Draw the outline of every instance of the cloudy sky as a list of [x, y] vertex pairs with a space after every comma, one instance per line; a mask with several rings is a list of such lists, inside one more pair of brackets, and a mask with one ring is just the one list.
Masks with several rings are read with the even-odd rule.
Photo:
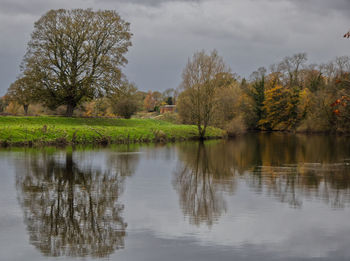
[[186, 0], [30, 0], [0, 0], [0, 95], [4, 94], [10, 83], [14, 81], [19, 72], [19, 65], [25, 52], [27, 43], [33, 28], [33, 23], [48, 10], [60, 8], [74, 8], [115, 9], [123, 18], [131, 23], [131, 28], [133, 35], [133, 45], [127, 56], [129, 63], [124, 70], [130, 80], [136, 83], [141, 90], [163, 90], [177, 87], [181, 81], [181, 73], [188, 59], [195, 51], [216, 49], [233, 71], [242, 76], [248, 76], [252, 71], [261, 66], [267, 66], [279, 61], [286, 56], [301, 52], [308, 52], [309, 63], [320, 63], [329, 61], [337, 56], [350, 55], [350, 41], [341, 37], [350, 27], [350, 0]]

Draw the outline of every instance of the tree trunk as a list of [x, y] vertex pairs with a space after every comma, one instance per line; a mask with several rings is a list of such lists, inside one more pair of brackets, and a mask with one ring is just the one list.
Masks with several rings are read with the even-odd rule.
[[200, 135], [200, 139], [203, 140], [205, 139], [206, 128], [205, 126], [202, 130], [201, 134]]
[[68, 117], [72, 117], [73, 115], [73, 114], [75, 107], [73, 104], [67, 104], [67, 107], [65, 116]]
[[206, 128], [205, 125], [203, 129], [201, 125], [197, 125], [199, 134], [199, 138], [200, 140], [204, 140], [206, 129]]
[[25, 115], [28, 115], [28, 112], [29, 104], [23, 104], [23, 107]]

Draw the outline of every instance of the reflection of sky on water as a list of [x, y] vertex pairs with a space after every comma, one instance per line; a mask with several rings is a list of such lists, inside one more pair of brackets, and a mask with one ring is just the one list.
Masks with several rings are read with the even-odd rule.
[[[239, 182], [238, 188], [233, 196], [225, 195], [225, 199], [227, 203], [227, 211], [210, 229], [206, 225], [196, 226], [190, 225], [187, 219], [183, 217], [182, 213], [178, 206], [178, 200], [175, 191], [171, 190], [171, 185], [167, 188], [163, 186], [159, 188], [145, 189], [147, 196], [139, 197], [133, 189], [138, 191], [149, 183], [149, 178], [157, 180], [159, 183], [166, 184], [168, 177], [154, 172], [146, 178], [138, 175], [129, 180], [127, 186], [128, 193], [124, 195], [123, 200], [134, 203], [126, 208], [125, 218], [129, 225], [129, 233], [138, 232], [175, 242], [184, 240], [198, 245], [197, 249], [201, 249], [200, 246], [218, 248], [231, 249], [230, 253], [238, 251], [243, 253], [244, 249], [249, 251], [256, 250], [260, 254], [265, 254], [278, 252], [283, 255], [306, 258], [328, 256], [332, 251], [339, 250], [345, 246], [344, 242], [350, 242], [350, 225], [347, 221], [350, 213], [350, 209], [345, 209], [333, 211], [322, 202], [304, 202], [302, 209], [291, 208], [288, 204], [281, 203], [263, 195], [259, 196], [250, 189], [243, 180]], [[341, 251], [346, 251], [348, 257], [350, 251], [345, 248]], [[147, 163], [141, 161], [140, 166], [144, 164], [149, 167]]]
[[[139, 147], [131, 151], [114, 149], [77, 150], [73, 152], [73, 160], [81, 170], [92, 170], [117, 172], [125, 177], [123, 191], [118, 201], [124, 205], [122, 216], [127, 225], [124, 249], [115, 250], [110, 256], [110, 260], [230, 260], [276, 260], [289, 258], [290, 260], [313, 259], [347, 260], [350, 256], [350, 230], [349, 185], [347, 181], [350, 174], [348, 164], [349, 155], [337, 151], [336, 156], [329, 156], [329, 161], [306, 160], [300, 164], [291, 163], [296, 159], [278, 161], [278, 164], [261, 164], [253, 165], [260, 160], [252, 159], [250, 163], [243, 164], [244, 154], [236, 158], [231, 153], [241, 154], [242, 148], [235, 143], [219, 158], [218, 164], [212, 162], [210, 169], [229, 162], [233, 176], [210, 176], [211, 187], [225, 204], [225, 209], [219, 212], [210, 226], [205, 222], [191, 223], [191, 213], [185, 212], [178, 187], [181, 183], [175, 184], [178, 171], [193, 166], [193, 156], [197, 149], [196, 144], [188, 145], [176, 145]], [[28, 235], [23, 220], [23, 213], [18, 203], [15, 177], [26, 155], [21, 152], [2, 152], [0, 154], [0, 246], [0, 260], [58, 260], [54, 258], [45, 257], [34, 247], [28, 243]], [[207, 151], [207, 161], [225, 147], [214, 143]], [[331, 199], [338, 195], [342, 204], [335, 207], [332, 201], [324, 198], [325, 187]], [[64, 164], [65, 152], [59, 151], [52, 154], [56, 162]], [[297, 207], [288, 200], [293, 192], [300, 203]], [[70, 257], [60, 257], [64, 260], [78, 260]], [[233, 170], [238, 161], [239, 173]], [[227, 187], [227, 183], [231, 183], [234, 178], [233, 185]], [[272, 163], [277, 155], [273, 155]], [[226, 160], [225, 155], [230, 155]]]

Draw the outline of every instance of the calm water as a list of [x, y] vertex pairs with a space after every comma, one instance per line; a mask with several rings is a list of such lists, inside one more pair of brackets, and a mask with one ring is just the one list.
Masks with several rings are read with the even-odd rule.
[[340, 137], [284, 135], [280, 134], [251, 134], [231, 141], [214, 141], [201, 144], [193, 142], [164, 145], [132, 146], [116, 146], [107, 148], [23, 149], [0, 150], [0, 260], [176, 260], [350, 260], [350, 138]]

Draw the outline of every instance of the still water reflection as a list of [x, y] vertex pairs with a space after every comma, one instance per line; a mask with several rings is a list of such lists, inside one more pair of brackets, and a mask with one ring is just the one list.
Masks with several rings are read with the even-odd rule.
[[250, 134], [234, 140], [226, 141], [213, 141], [202, 144], [193, 142], [158, 146], [118, 146], [106, 148], [45, 149], [37, 150], [30, 149], [6, 150], [0, 151], [0, 232], [0, 260], [41, 260], [61, 258], [68, 260], [106, 258], [113, 260], [271, 260], [288, 259], [295, 260], [316, 259], [349, 260], [350, 224], [350, 139], [345, 137], [310, 136], [277, 134]]
[[72, 152], [67, 152], [63, 160], [47, 154], [35, 155], [28, 155], [19, 169], [25, 173], [18, 173], [16, 180], [19, 203], [23, 209], [25, 222], [29, 235], [29, 241], [45, 255], [52, 256], [83, 256], [90, 255], [94, 257], [102, 257], [113, 253], [115, 249], [124, 248], [125, 229], [127, 225], [121, 216], [124, 206], [117, 201], [122, 190], [125, 177], [117, 172], [94, 170], [90, 165], [80, 169], [73, 159]]

